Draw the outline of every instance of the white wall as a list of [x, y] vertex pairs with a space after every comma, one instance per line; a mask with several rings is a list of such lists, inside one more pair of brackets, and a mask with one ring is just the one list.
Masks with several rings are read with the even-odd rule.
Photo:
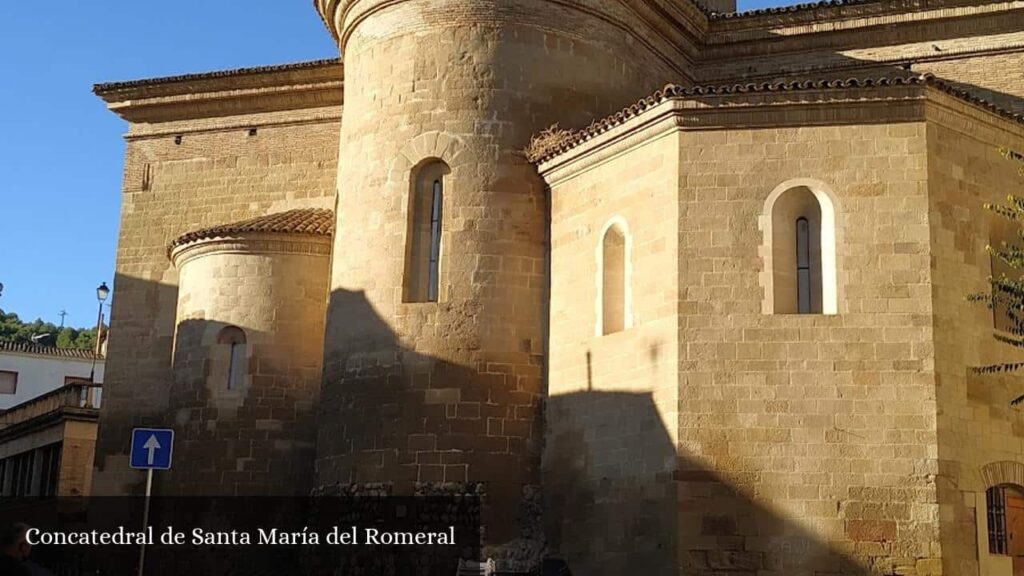
[[[8, 351], [0, 351], [0, 371], [12, 371], [18, 373], [16, 395], [0, 394], [0, 410], [5, 410], [62, 386], [66, 376], [89, 378], [93, 360], [82, 358], [72, 358], [20, 353]], [[96, 361], [96, 382], [103, 382], [103, 359]]]

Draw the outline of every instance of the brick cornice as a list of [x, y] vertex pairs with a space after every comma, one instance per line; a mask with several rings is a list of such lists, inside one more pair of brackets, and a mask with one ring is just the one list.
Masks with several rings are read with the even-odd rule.
[[343, 66], [337, 59], [297, 64], [244, 69], [96, 85], [93, 91], [108, 104], [108, 108], [129, 122], [138, 123], [154, 123], [193, 119], [334, 106], [343, 104]]
[[828, 0], [822, 2], [725, 14], [714, 14], [710, 17], [712, 34], [727, 34], [748, 31], [774, 30], [778, 35], [784, 29], [794, 33], [834, 30], [838, 28], [857, 27], [865, 25], [902, 22], [946, 16], [962, 15], [1004, 9], [1017, 3], [1013, 1], [993, 2], [989, 0], [848, 0], [842, 1]]
[[197, 133], [206, 133], [227, 132], [245, 129], [260, 128], [278, 128], [317, 124], [338, 124], [342, 116], [342, 106], [334, 106], [296, 110], [289, 109], [266, 112], [246, 112], [242, 114], [227, 116], [212, 116], [205, 118], [177, 118], [156, 123], [132, 123], [124, 137], [127, 141], [164, 138], [168, 136], [187, 135]]

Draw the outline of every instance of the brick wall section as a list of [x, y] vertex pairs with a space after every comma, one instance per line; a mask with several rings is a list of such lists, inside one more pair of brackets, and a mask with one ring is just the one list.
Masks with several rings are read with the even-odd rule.
[[[552, 186], [550, 368], [544, 475], [549, 546], [568, 559], [572, 568], [586, 574], [663, 574], [675, 571], [676, 526], [674, 477], [678, 413], [678, 249], [679, 135], [672, 134], [641, 146]], [[604, 231], [613, 220], [625, 225], [628, 257], [627, 288], [631, 316], [622, 332], [598, 336], [599, 254]]]
[[902, 74], [908, 64], [915, 73], [928, 72], [950, 80], [975, 94], [1012, 110], [1024, 112], [1024, 10], [988, 11], [975, 8], [951, 8], [944, 11], [896, 14], [881, 18], [856, 20], [854, 7], [848, 17], [835, 26], [822, 22], [800, 26], [786, 23], [783, 17], [763, 17], [758, 27], [752, 18], [742, 30], [740, 21], [718, 21], [713, 24], [696, 75], [698, 83], [724, 83], [736, 81], [790, 81], [799, 77], [847, 78]]
[[[154, 129], [151, 125], [132, 126], [126, 148], [125, 173], [111, 324], [118, 327], [111, 332], [101, 422], [97, 446], [95, 494], [118, 494], [140, 489], [143, 476], [127, 469], [127, 451], [131, 426], [171, 424], [167, 393], [171, 383], [171, 359], [177, 297], [177, 274], [167, 256], [167, 245], [174, 238], [193, 230], [302, 206], [333, 207], [337, 152], [339, 108], [323, 109], [323, 119], [309, 122], [307, 112], [266, 113], [254, 118], [231, 117], [218, 120], [179, 121], [173, 124], [174, 133], [134, 138], [130, 134]], [[255, 136], [248, 136], [248, 122], [259, 129]], [[302, 123], [274, 125], [302, 118]], [[189, 126], [202, 126], [202, 131], [188, 131]], [[175, 134], [182, 134], [181, 144], [175, 144]]]
[[[924, 63], [914, 68], [954, 81], [954, 84], [1001, 107], [1024, 115], [1024, 49], [1009, 53]], [[1024, 33], [1020, 41], [1024, 44]]]
[[984, 491], [990, 486], [982, 479], [981, 468], [993, 462], [1010, 461], [1021, 462], [1024, 451], [1024, 416], [1008, 403], [1022, 392], [1021, 377], [976, 376], [969, 372], [969, 367], [1002, 361], [1018, 361], [1021, 353], [992, 339], [993, 315], [982, 306], [969, 304], [964, 298], [969, 293], [987, 291], [991, 263], [985, 251], [993, 218], [983, 207], [984, 202], [1003, 202], [1008, 193], [1019, 193], [1022, 180], [1016, 172], [1018, 165], [999, 156], [998, 145], [1024, 152], [1024, 130], [1001, 128], [975, 116], [960, 117], [945, 111], [936, 111], [927, 133], [932, 257], [932, 275], [934, 283], [936, 387], [939, 404], [938, 423], [938, 487], [940, 492], [943, 558], [947, 574], [979, 574], [979, 557], [985, 570], [988, 559], [987, 549], [978, 550], [978, 528], [975, 507], [979, 505], [984, 519]]

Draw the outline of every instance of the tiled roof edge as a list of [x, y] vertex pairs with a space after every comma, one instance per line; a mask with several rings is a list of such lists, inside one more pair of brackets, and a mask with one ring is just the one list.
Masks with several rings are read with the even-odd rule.
[[744, 11], [730, 12], [711, 12], [708, 17], [713, 20], [730, 20], [768, 15], [776, 15], [810, 11], [815, 9], [833, 7], [837, 7], [868, 4], [875, 3], [882, 3], [881, 0], [822, 0], [824, 1], [809, 3], [802, 3], [786, 6], [770, 7]]
[[94, 84], [93, 92], [98, 95], [119, 90], [188, 81], [212, 79], [234, 76], [307, 69], [340, 63], [341, 59], [333, 58], [263, 66], [250, 67], [159, 77], [126, 81], [120, 81]]
[[922, 74], [917, 76], [896, 77], [802, 80], [788, 82], [738, 83], [709, 86], [686, 87], [670, 84], [617, 113], [594, 122], [584, 129], [572, 131], [559, 129], [555, 126], [535, 136], [524, 152], [530, 162], [540, 164], [566, 152], [668, 100], [683, 97], [698, 97], [773, 92], [781, 92], [898, 86], [927, 85], [1014, 122], [1024, 124], [1024, 116], [1002, 108], [997, 105], [954, 86], [930, 74]]
[[[0, 340], [0, 352], [12, 352], [48, 356], [52, 356], [79, 359], [92, 360], [94, 356], [94, 352], [90, 350], [86, 350], [67, 348], [60, 348], [30, 343], [15, 342]], [[102, 360], [104, 356], [100, 355], [95, 358]]]
[[178, 237], [168, 245], [168, 254], [178, 247], [197, 241], [245, 233], [269, 233], [317, 235], [330, 237], [333, 233], [334, 215], [332, 210], [316, 208], [300, 208], [266, 215], [238, 222], [220, 225], [190, 232]]

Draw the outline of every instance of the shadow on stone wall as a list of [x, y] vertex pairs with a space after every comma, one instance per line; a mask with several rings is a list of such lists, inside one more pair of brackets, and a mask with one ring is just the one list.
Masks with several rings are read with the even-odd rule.
[[[518, 567], [537, 563], [542, 553], [539, 490], [539, 462], [543, 435], [542, 422], [541, 355], [527, 356], [537, 375], [529, 378], [505, 359], [488, 357], [480, 343], [462, 334], [457, 340], [431, 334], [437, 328], [427, 316], [400, 320], [419, 327], [406, 341], [424, 338], [448, 358], [459, 358], [459, 363], [420, 353], [405, 345], [362, 293], [338, 289], [330, 295], [326, 341], [335, 345], [326, 347], [318, 424], [316, 486], [386, 483], [394, 495], [409, 495], [427, 485], [440, 492], [466, 490], [467, 484], [482, 483], [487, 491], [481, 516], [485, 527], [485, 556]], [[447, 326], [473, 322], [479, 304], [423, 304], [424, 314], [442, 314]]]
[[[117, 274], [114, 286], [117, 293], [113, 306], [108, 365], [94, 470], [94, 496], [142, 493], [145, 475], [128, 467], [131, 431], [135, 427], [170, 427], [176, 431], [173, 469], [154, 476], [155, 493], [166, 495], [214, 496], [219, 495], [306, 495], [310, 492], [315, 448], [315, 400], [319, 393], [319, 374], [314, 370], [296, 368], [273, 336], [242, 325], [252, 349], [245, 389], [234, 393], [213, 389], [208, 382], [210, 367], [210, 337], [228, 324], [212, 320], [187, 320], [176, 325], [177, 286]], [[132, 356], [122, 355], [124, 350], [132, 350]]]
[[174, 341], [175, 317], [178, 290], [176, 286], [117, 272], [114, 282], [109, 337], [104, 376], [103, 401], [100, 414], [93, 479], [93, 495], [103, 496], [129, 494], [140, 494], [144, 491], [145, 475], [128, 467], [131, 431], [135, 427], [158, 427], [170, 424], [169, 395], [172, 379], [171, 365]]
[[[320, 409], [317, 485], [386, 482], [397, 494], [408, 493], [419, 483], [480, 482], [486, 486], [484, 522], [487, 545], [482, 555], [497, 559], [499, 571], [515, 571], [535, 565], [543, 555], [564, 560], [576, 575], [671, 574], [734, 576], [774, 573], [801, 576], [870, 574], [869, 567], [860, 566], [807, 527], [764, 507], [693, 457], [678, 452], [650, 393], [584, 391], [549, 397], [545, 402], [547, 432], [542, 448], [540, 423], [533, 420], [520, 437], [505, 428], [504, 437], [486, 429], [487, 419], [503, 417], [516, 423], [507, 395], [517, 393], [505, 380], [407, 349], [361, 293], [338, 290], [332, 296], [331, 311], [346, 314], [340, 342], [348, 342], [325, 361], [342, 379], [325, 382]], [[459, 403], [437, 404], [428, 399], [444, 390], [458, 390]], [[544, 449], [543, 500], [537, 495], [537, 460]], [[480, 418], [459, 415], [463, 403], [480, 403]], [[880, 541], [864, 543], [882, 550], [892, 544]], [[540, 416], [540, 405], [532, 410], [531, 417]], [[459, 475], [447, 477], [451, 465]]]
[[[756, 502], [696, 458], [676, 450], [650, 394], [642, 393], [586, 391], [550, 397], [547, 402], [548, 438], [544, 461], [545, 525], [550, 553], [565, 560], [576, 575], [675, 574], [710, 576], [752, 576], [760, 574], [783, 574], [790, 576], [857, 575], [877, 573], [847, 557], [822, 536]], [[882, 550], [893, 544], [881, 540], [862, 544]]]
[[242, 325], [247, 340], [248, 354], [246, 371], [233, 390], [227, 387], [226, 358], [221, 357], [218, 369], [213, 346], [220, 331], [231, 324], [222, 321], [191, 319], [177, 325], [167, 424], [176, 430], [175, 465], [162, 479], [165, 495], [212, 496], [304, 496], [310, 493], [315, 449], [315, 405], [319, 392], [319, 372], [289, 351], [288, 345], [275, 335]]
[[678, 513], [673, 475], [676, 451], [650, 395], [621, 392], [595, 392], [589, 391], [549, 397], [546, 405], [548, 430], [544, 462], [545, 523], [549, 548], [568, 562], [575, 574], [663, 574], [678, 562]]
[[[487, 491], [483, 516], [487, 548], [482, 553], [512, 571], [536, 566], [545, 554], [565, 560], [576, 575], [669, 574], [732, 576], [776, 573], [790, 576], [871, 574], [835, 548], [822, 535], [757, 503], [695, 457], [678, 452], [650, 394], [589, 390], [542, 399], [506, 374], [486, 371], [485, 357], [468, 367], [412, 351], [402, 343], [361, 292], [334, 291], [330, 309], [347, 320], [333, 325], [339, 346], [326, 360], [340, 378], [324, 382], [318, 407], [316, 468], [307, 463], [305, 482], [317, 487], [385, 483], [395, 495], [435, 489], [454, 493], [478, 482]], [[232, 451], [227, 444], [207, 441], [204, 420], [217, 413], [198, 411], [183, 424], [174, 420], [175, 409], [205, 400], [199, 391], [174, 401], [163, 412], [131, 410], [125, 396], [106, 426], [124, 428], [124, 454], [131, 425], [172, 426], [179, 430], [178, 463], [190, 457], [189, 450]], [[189, 321], [178, 327], [178, 346], [186, 346], [209, 328], [206, 321]], [[214, 454], [199, 459], [216, 472], [235, 465], [234, 454]], [[867, 532], [861, 545], [884, 551], [894, 544]], [[171, 356], [168, 349], [162, 379], [171, 380]], [[133, 328], [128, 323], [113, 334], [129, 337]], [[544, 453], [544, 495], [540, 494], [542, 449]], [[153, 293], [172, 292], [172, 287], [154, 285]], [[167, 495], [169, 490], [158, 481], [155, 494]], [[471, 351], [452, 349], [449, 353], [472, 356]], [[547, 433], [544, 437], [542, 411], [546, 409]]]

